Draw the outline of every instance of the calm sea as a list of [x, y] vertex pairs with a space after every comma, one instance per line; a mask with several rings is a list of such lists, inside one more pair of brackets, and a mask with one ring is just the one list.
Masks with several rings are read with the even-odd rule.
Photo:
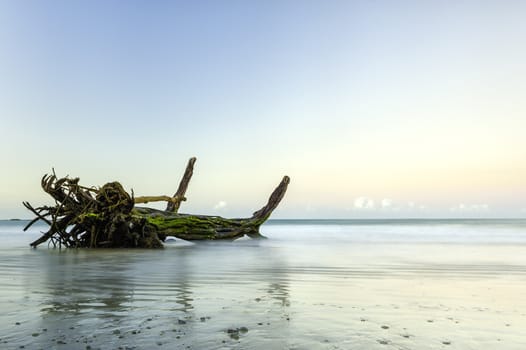
[[22, 232], [25, 221], [0, 221], [0, 349], [368, 349], [526, 349], [526, 220], [272, 220], [261, 227], [266, 240], [241, 239], [234, 242], [169, 242], [164, 250], [60, 250], [42, 246], [36, 249], [29, 249], [29, 243], [38, 237], [44, 226], [36, 226], [29, 232]]

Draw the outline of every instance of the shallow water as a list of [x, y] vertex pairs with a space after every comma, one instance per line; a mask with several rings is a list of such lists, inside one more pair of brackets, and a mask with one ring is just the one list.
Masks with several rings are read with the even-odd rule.
[[233, 242], [171, 243], [163, 250], [61, 250], [44, 247], [30, 249], [27, 244], [39, 236], [38, 227], [31, 232], [21, 233], [24, 222], [0, 221], [0, 309], [0, 349], [98, 349], [365, 349], [524, 349], [526, 342], [526, 253], [526, 221], [514, 220], [467, 221], [427, 220], [345, 221], [270, 221], [261, 228], [268, 240], [243, 239]]

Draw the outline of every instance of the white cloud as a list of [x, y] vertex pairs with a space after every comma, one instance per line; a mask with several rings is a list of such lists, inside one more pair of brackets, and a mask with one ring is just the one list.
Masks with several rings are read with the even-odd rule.
[[417, 202], [411, 201], [397, 201], [390, 198], [375, 199], [364, 196], [355, 198], [352, 207], [345, 210], [358, 211], [367, 211], [376, 212], [381, 215], [411, 215], [417, 213], [428, 213], [429, 209], [427, 206]]
[[384, 208], [392, 208], [393, 206], [393, 200], [387, 198], [383, 198], [385, 199], [382, 199], [381, 203], [381, 207]]
[[392, 199], [388, 198], [384, 198], [376, 202], [375, 200], [369, 197], [359, 197], [354, 200], [353, 210], [378, 210], [385, 213], [388, 212], [404, 212], [408, 213], [415, 212], [424, 212], [428, 210], [426, 206], [412, 201], [408, 202], [398, 202]]
[[354, 200], [354, 208], [360, 210], [374, 210], [375, 206], [375, 203], [373, 199], [366, 197], [359, 197]]
[[228, 204], [224, 201], [219, 201], [214, 207], [215, 210], [219, 210], [224, 209], [227, 205]]
[[488, 212], [490, 208], [488, 204], [468, 204], [462, 203], [457, 205], [450, 208], [451, 213], [452, 212], [467, 213], [473, 213]]

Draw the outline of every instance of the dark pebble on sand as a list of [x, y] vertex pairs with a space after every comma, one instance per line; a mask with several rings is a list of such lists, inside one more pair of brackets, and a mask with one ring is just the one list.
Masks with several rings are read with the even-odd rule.
[[32, 336], [35, 337], [39, 336], [41, 334], [37, 333], [32, 333]]
[[452, 343], [449, 341], [443, 341], [442, 344], [446, 345], [450, 345]]
[[388, 345], [389, 343], [389, 341], [387, 340], [377, 340], [378, 343], [384, 345]]
[[380, 327], [383, 329], [389, 329], [389, 326], [383, 325]]
[[231, 338], [238, 341], [240, 333], [243, 334], [247, 333], [248, 332], [248, 328], [243, 326], [244, 327], [234, 328], [230, 328], [226, 330], [227, 333], [230, 337]]
[[201, 317], [200, 320], [201, 322], [205, 322], [206, 321], [206, 317]]
[[186, 321], [184, 320], [178, 319], [178, 324], [186, 324]]
[[428, 323], [433, 323], [435, 321], [431, 320], [427, 320]]
[[147, 321], [152, 321], [153, 319], [152, 318], [148, 318]]
[[16, 322], [15, 325], [20, 325], [21, 323], [20, 322]]

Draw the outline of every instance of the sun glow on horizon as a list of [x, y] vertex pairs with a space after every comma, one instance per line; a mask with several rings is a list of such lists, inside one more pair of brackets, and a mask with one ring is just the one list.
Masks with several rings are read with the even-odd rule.
[[54, 1], [44, 4], [8, 0], [0, 3], [0, 145], [5, 170], [0, 175], [0, 216], [25, 216], [20, 201], [46, 201], [39, 188], [39, 177], [54, 167], [93, 186], [118, 179], [141, 195], [171, 194], [189, 156], [199, 157], [184, 207], [186, 211], [234, 216], [245, 215], [260, 207], [283, 174], [293, 181], [275, 217], [447, 217], [451, 216], [526, 217], [526, 138], [522, 135], [526, 127], [526, 56], [524, 19], [526, 3], [507, 1], [468, 1], [453, 5], [442, 2], [348, 2], [344, 1], [300, 3], [292, 1], [195, 5], [185, 2], [128, 3], [93, 1], [83, 4]]

